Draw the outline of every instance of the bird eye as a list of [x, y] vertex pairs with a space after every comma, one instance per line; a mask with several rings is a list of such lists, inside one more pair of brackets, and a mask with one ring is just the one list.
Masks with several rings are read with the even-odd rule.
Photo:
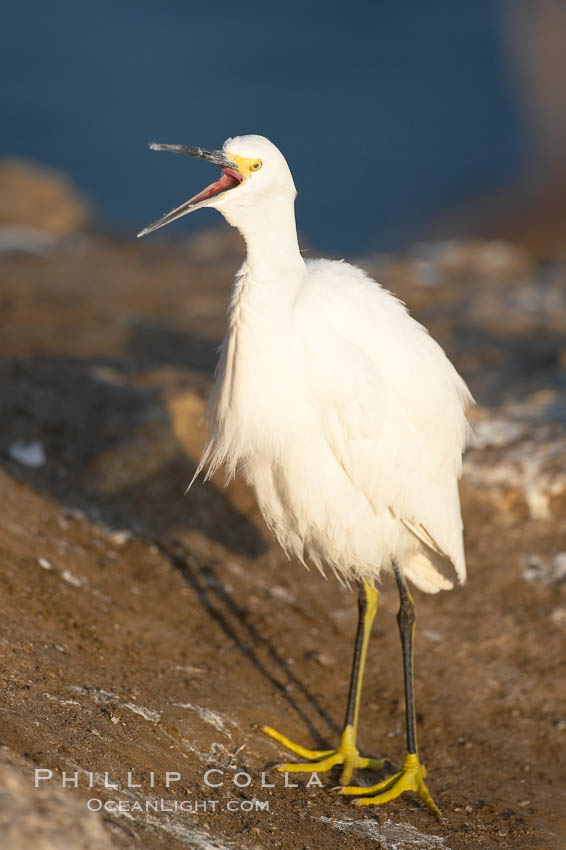
[[257, 171], [261, 169], [262, 165], [262, 161], [258, 160], [259, 161], [254, 161], [250, 167], [250, 170], [255, 171]]

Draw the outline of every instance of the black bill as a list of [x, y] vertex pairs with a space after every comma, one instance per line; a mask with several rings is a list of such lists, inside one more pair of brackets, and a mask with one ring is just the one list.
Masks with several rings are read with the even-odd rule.
[[151, 143], [149, 149], [178, 153], [205, 160], [221, 168], [223, 173], [220, 179], [211, 184], [184, 203], [169, 212], [145, 228], [137, 234], [138, 238], [148, 234], [201, 207], [209, 205], [213, 199], [237, 187], [243, 179], [238, 170], [236, 163], [226, 157], [223, 151], [218, 151], [203, 149], [199, 147]]

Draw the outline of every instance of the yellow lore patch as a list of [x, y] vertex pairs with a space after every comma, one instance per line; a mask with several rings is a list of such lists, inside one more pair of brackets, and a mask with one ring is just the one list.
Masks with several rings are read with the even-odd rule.
[[234, 163], [241, 175], [242, 174], [246, 180], [251, 173], [261, 170], [262, 165], [262, 161], [254, 158], [247, 158], [231, 153], [226, 153], [226, 157]]

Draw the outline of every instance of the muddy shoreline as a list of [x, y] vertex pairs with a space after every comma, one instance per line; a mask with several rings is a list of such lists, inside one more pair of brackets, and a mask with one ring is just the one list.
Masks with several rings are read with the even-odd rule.
[[[381, 282], [397, 293], [447, 350], [479, 401], [473, 417], [477, 440], [466, 456], [462, 488], [469, 580], [465, 587], [432, 598], [417, 592], [417, 707], [420, 740], [430, 786], [445, 816], [439, 824], [409, 795], [381, 809], [360, 812], [330, 792], [336, 777], [322, 776], [323, 789], [293, 776], [294, 789], [270, 768], [284, 753], [258, 730], [266, 722], [308, 746], [336, 742], [346, 699], [356, 608], [352, 593], [286, 559], [266, 533], [250, 493], [239, 480], [224, 488], [221, 476], [182, 495], [198, 461], [204, 437], [200, 421], [222, 333], [227, 293], [243, 252], [238, 236], [227, 228], [203, 232], [185, 242], [137, 241], [98, 232], [72, 215], [55, 233], [40, 220], [3, 239], [0, 253], [2, 417], [0, 423], [0, 483], [4, 516], [0, 525], [0, 654], [3, 706], [0, 728], [0, 825], [8, 848], [310, 848], [447, 848], [459, 850], [566, 847], [566, 690], [564, 645], [566, 640], [566, 262], [559, 256], [543, 261], [508, 243], [467, 241], [418, 246], [404, 257], [368, 257], [361, 263]], [[363, 751], [399, 763], [403, 755], [403, 701], [394, 586], [385, 580], [370, 650], [361, 717], [360, 744]], [[87, 800], [124, 800], [123, 811], [88, 811]], [[34, 789], [35, 769], [53, 772]], [[252, 778], [248, 787], [233, 782], [242, 772]], [[121, 784], [121, 789], [104, 787], [104, 774]], [[62, 771], [79, 785], [61, 788]], [[178, 809], [182, 800], [201, 804], [196, 810]], [[373, 784], [376, 774], [362, 773], [357, 780]], [[203, 778], [208, 774], [224, 785], [211, 788]], [[166, 812], [145, 804], [164, 799]], [[167, 772], [181, 776], [167, 787]]]

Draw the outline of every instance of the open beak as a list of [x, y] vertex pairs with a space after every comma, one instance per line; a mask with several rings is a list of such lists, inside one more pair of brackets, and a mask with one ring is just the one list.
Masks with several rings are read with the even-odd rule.
[[227, 158], [223, 151], [214, 151], [188, 146], [152, 143], [148, 146], [153, 150], [163, 150], [187, 155], [193, 157], [203, 159], [216, 165], [222, 169], [222, 176], [216, 181], [178, 207], [172, 210], [145, 228], [137, 234], [138, 238], [148, 234], [199, 208], [209, 205], [213, 199], [225, 194], [240, 184], [244, 178], [238, 169], [238, 164]]

